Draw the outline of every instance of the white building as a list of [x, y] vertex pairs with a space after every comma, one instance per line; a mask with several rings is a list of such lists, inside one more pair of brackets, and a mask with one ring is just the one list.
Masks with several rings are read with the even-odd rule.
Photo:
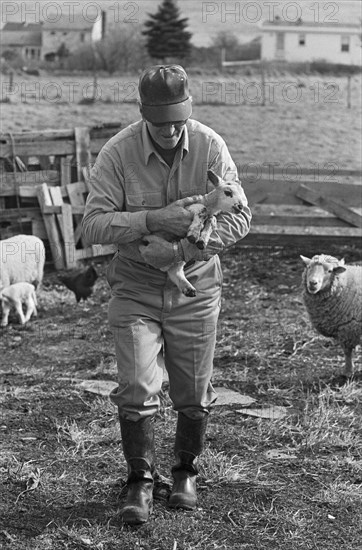
[[323, 61], [337, 64], [361, 66], [362, 62], [361, 36], [362, 30], [361, 25], [355, 24], [327, 23], [319, 23], [299, 21], [294, 23], [277, 20], [264, 22], [262, 26], [262, 44], [261, 55], [262, 59], [267, 61], [276, 60], [283, 60], [289, 62], [302, 62]]

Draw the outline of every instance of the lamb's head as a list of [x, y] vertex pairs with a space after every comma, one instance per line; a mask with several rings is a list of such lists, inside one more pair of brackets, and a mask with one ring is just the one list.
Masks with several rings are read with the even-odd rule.
[[344, 260], [339, 260], [334, 257], [322, 254], [314, 256], [310, 259], [304, 256], [300, 256], [306, 267], [303, 274], [303, 280], [306, 290], [310, 294], [316, 294], [325, 289], [330, 287], [335, 275], [342, 273], [347, 269], [344, 266]]
[[208, 177], [215, 187], [215, 189], [206, 196], [207, 198], [206, 205], [211, 214], [215, 214], [222, 212], [228, 212], [241, 213], [247, 204], [246, 196], [240, 184], [235, 182], [228, 182], [223, 180], [211, 170], [208, 170]]

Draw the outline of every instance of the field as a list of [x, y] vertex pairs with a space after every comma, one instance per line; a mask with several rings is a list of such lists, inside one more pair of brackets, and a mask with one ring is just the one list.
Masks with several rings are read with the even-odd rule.
[[[48, 266], [39, 299], [39, 315], [24, 330], [13, 315], [10, 325], [0, 333], [1, 376], [1, 470], [0, 547], [9, 550], [329, 550], [359, 550], [362, 546], [362, 360], [360, 347], [356, 353], [357, 376], [342, 386], [343, 353], [335, 343], [316, 334], [311, 327], [301, 299], [301, 254], [309, 256], [321, 252], [317, 246], [306, 245], [287, 248], [252, 248], [236, 246], [222, 254], [224, 277], [222, 309], [218, 331], [213, 384], [254, 399], [257, 417], [231, 401], [213, 407], [205, 450], [200, 460], [199, 503], [195, 512], [170, 511], [167, 506], [173, 440], [176, 418], [164, 384], [162, 407], [156, 419], [158, 467], [164, 481], [157, 486], [155, 510], [149, 524], [136, 529], [122, 525], [119, 514], [122, 503], [126, 473], [115, 410], [106, 397], [86, 391], [83, 382], [116, 381], [116, 369], [112, 339], [107, 323], [108, 287], [105, 278], [107, 259], [96, 264], [99, 276], [94, 294], [85, 304], [77, 305], [73, 294], [61, 285], [54, 270]], [[223, 135], [238, 165], [278, 162], [282, 166], [336, 165], [341, 168], [361, 169], [360, 99], [359, 94], [360, 77], [352, 78], [352, 109], [346, 107], [346, 79], [270, 75], [270, 82], [279, 81], [279, 93], [263, 107], [250, 101], [236, 101], [229, 89], [245, 91], [245, 81], [239, 76], [193, 75], [194, 117], [211, 126]], [[137, 77], [118, 79], [123, 101], [109, 100], [110, 80], [99, 80], [104, 96], [93, 104], [82, 104], [84, 85], [93, 78], [42, 76], [42, 90], [51, 81], [58, 84], [62, 100], [52, 102], [34, 88], [35, 80], [15, 80], [19, 87], [9, 103], [2, 103], [3, 132], [68, 127], [118, 120], [124, 125], [138, 118], [133, 96], [124, 101]], [[361, 248], [331, 245], [323, 251], [351, 261], [362, 261]], [[69, 100], [63, 96], [69, 81], [78, 82], [78, 94]], [[303, 92], [297, 101], [286, 100], [286, 84]], [[39, 96], [21, 98], [22, 81]], [[329, 102], [331, 91], [339, 101]]]

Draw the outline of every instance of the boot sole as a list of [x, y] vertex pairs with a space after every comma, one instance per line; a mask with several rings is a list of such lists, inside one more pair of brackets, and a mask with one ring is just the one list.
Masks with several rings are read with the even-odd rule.
[[137, 516], [137, 515], [136, 511], [131, 509], [124, 512], [121, 512], [121, 517], [123, 522], [129, 525], [140, 525], [146, 523], [149, 519], [152, 514], [153, 510], [153, 506], [149, 507], [147, 518], [145, 515], [141, 514]]

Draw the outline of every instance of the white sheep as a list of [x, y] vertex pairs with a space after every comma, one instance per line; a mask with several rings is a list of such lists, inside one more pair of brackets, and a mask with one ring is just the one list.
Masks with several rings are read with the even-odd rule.
[[[193, 219], [189, 227], [187, 235], [188, 240], [193, 243], [200, 249], [206, 248], [212, 232], [217, 226], [217, 215], [223, 212], [232, 212], [240, 214], [247, 203], [245, 195], [243, 190], [239, 183], [224, 181], [212, 171], [208, 169], [208, 177], [215, 187], [212, 191], [204, 195], [199, 195], [197, 202], [186, 207], [186, 209], [193, 213]], [[187, 279], [184, 272], [185, 261], [176, 261], [160, 270], [167, 272], [170, 278], [182, 292], [186, 297], [192, 297], [196, 295], [196, 290]], [[168, 240], [167, 236], [163, 234], [158, 233], [147, 236], [144, 240], [148, 243], [155, 242], [164, 239]], [[141, 254], [144, 249], [147, 245], [141, 245], [140, 250]], [[152, 264], [148, 258], [146, 262]]]
[[344, 376], [349, 377], [353, 374], [354, 367], [352, 356], [354, 348], [359, 344], [362, 334], [362, 265], [345, 265], [343, 261], [331, 256], [322, 254], [314, 256], [310, 259], [301, 255], [305, 267], [302, 278], [303, 284], [303, 298], [311, 323], [318, 332], [324, 336], [333, 338], [342, 345], [345, 356]]
[[[29, 320], [32, 315], [37, 316], [37, 299], [34, 285], [26, 282], [18, 282], [3, 288], [0, 292], [0, 299], [2, 306], [2, 314], [1, 327], [6, 327], [8, 324], [8, 318], [11, 308], [14, 307], [19, 317], [21, 324], [25, 325]], [[26, 313], [24, 316], [22, 304], [26, 304]]]
[[45, 260], [45, 248], [41, 239], [32, 235], [24, 235], [20, 234], [0, 241], [0, 289], [7, 287], [13, 283], [22, 282], [33, 283], [36, 289], [42, 283]]

